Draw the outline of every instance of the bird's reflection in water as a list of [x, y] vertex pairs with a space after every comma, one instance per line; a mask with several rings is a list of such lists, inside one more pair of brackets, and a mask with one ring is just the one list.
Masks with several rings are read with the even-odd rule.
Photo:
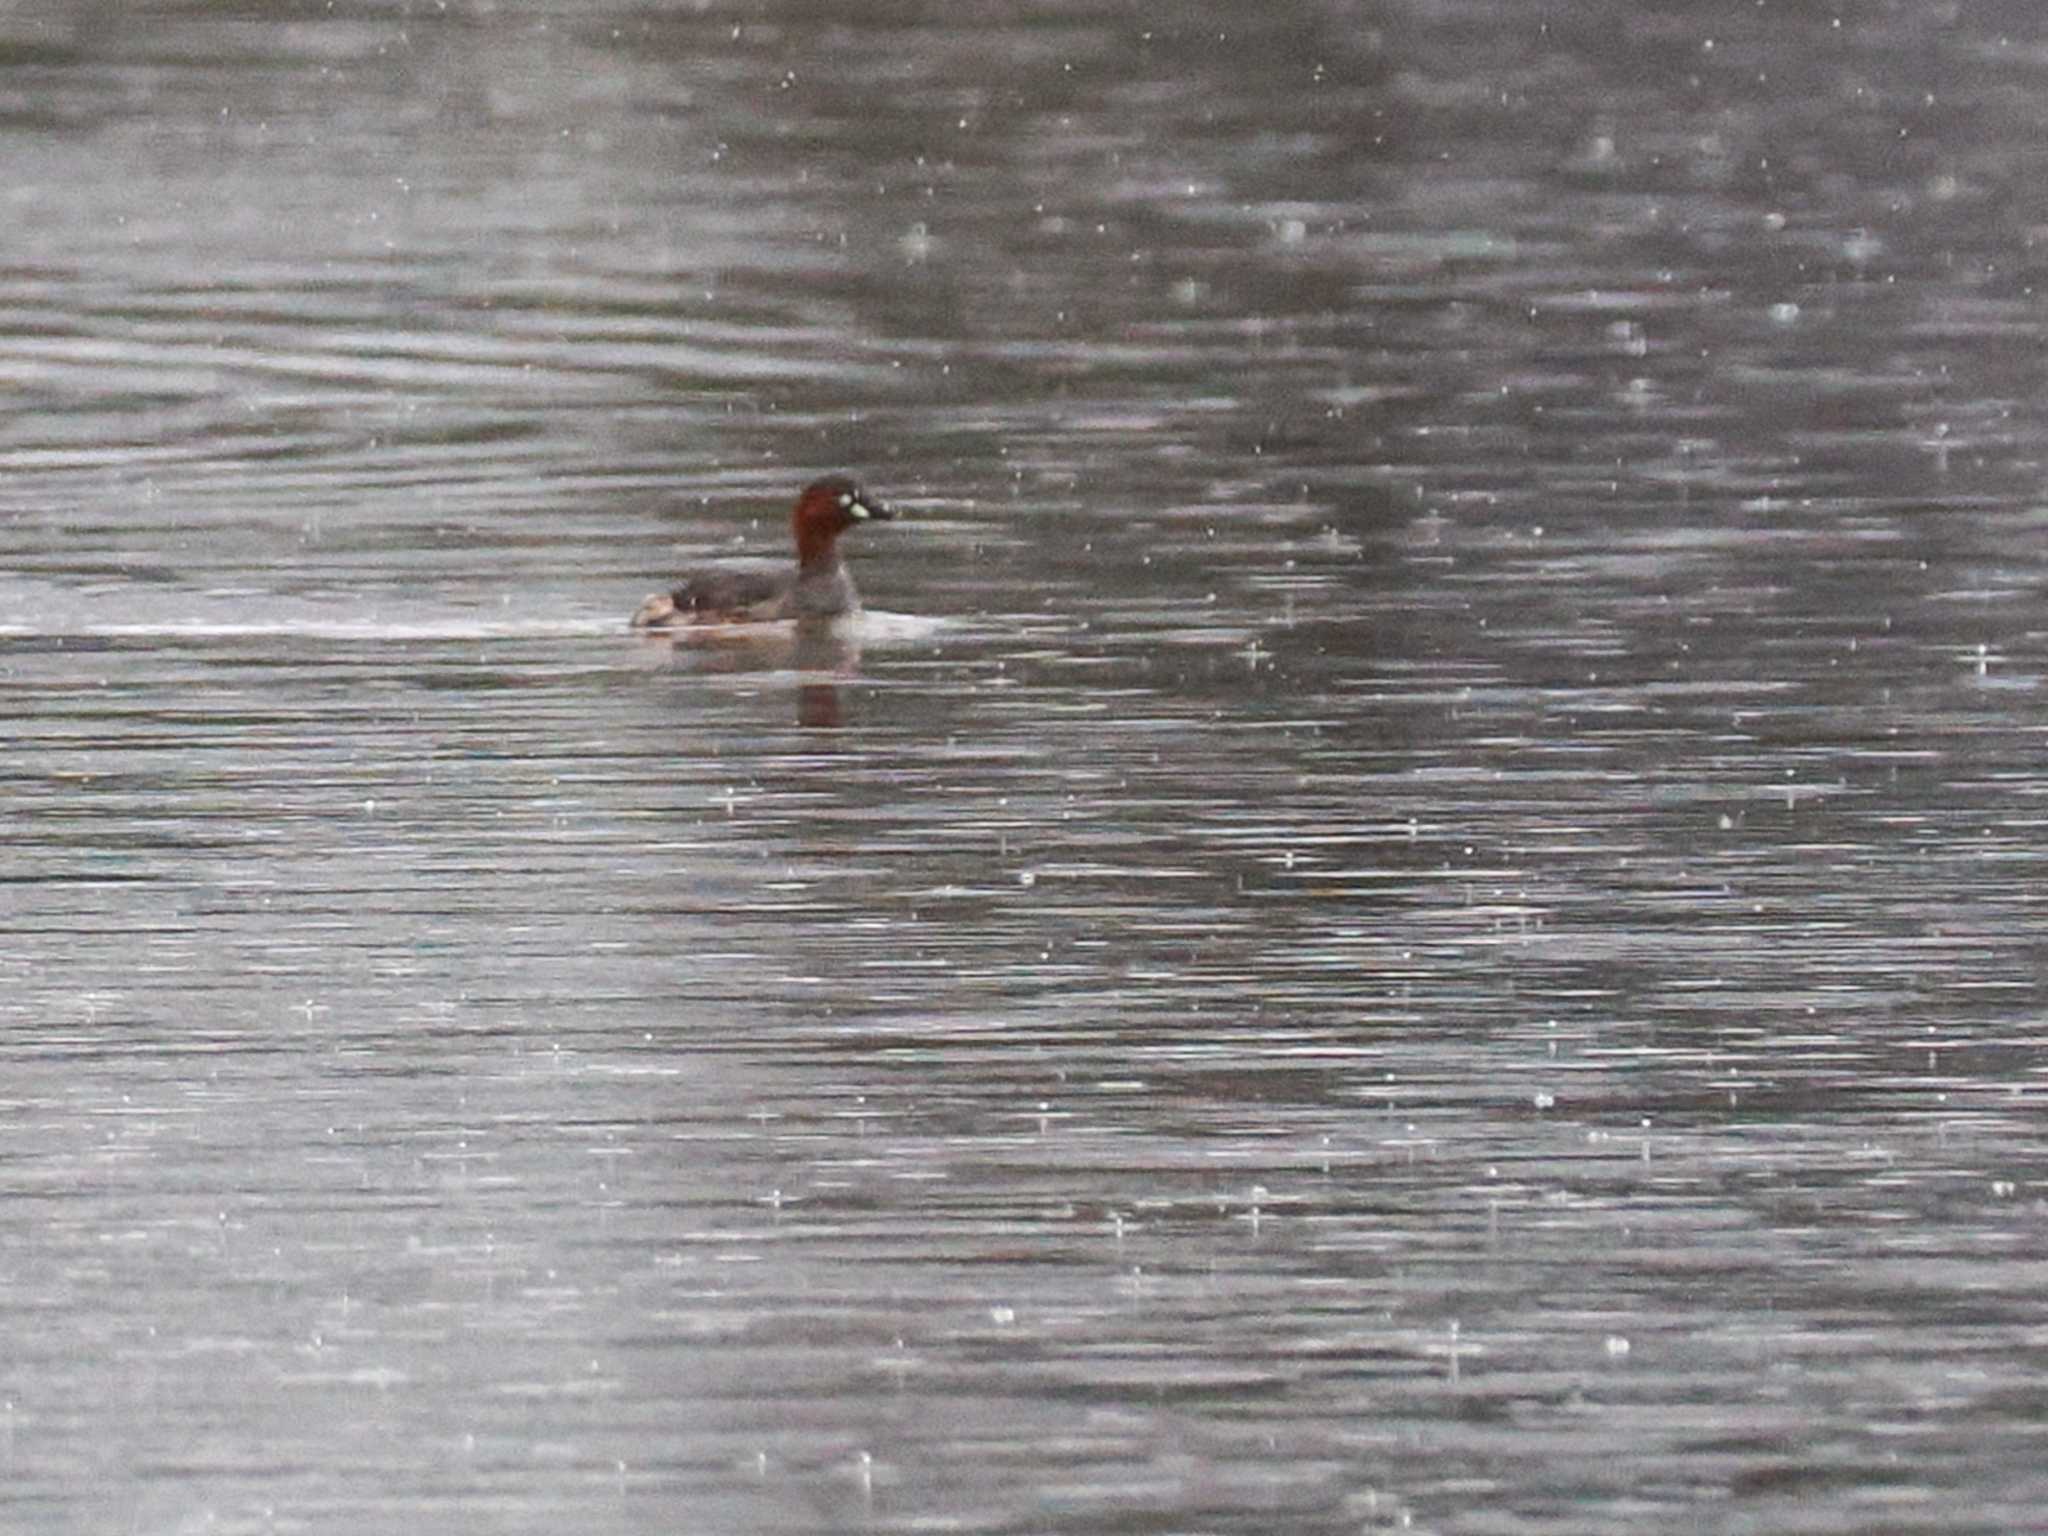
[[805, 728], [836, 729], [845, 724], [841, 685], [858, 674], [862, 648], [859, 636], [840, 623], [698, 625], [642, 632], [647, 645], [662, 647], [697, 670], [721, 673], [790, 671], [796, 680], [797, 723]]
[[840, 682], [857, 675], [861, 651], [858, 639], [835, 625], [799, 625], [793, 647], [793, 664], [797, 672], [798, 723], [805, 728], [836, 729], [843, 724]]

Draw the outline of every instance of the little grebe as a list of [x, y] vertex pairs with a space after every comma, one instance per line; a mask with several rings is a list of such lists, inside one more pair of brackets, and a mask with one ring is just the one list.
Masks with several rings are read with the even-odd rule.
[[791, 514], [797, 561], [794, 568], [780, 561], [742, 558], [724, 559], [685, 571], [672, 591], [647, 598], [630, 620], [634, 628], [665, 629], [691, 625], [726, 625], [782, 620], [827, 620], [860, 612], [860, 599], [838, 548], [839, 535], [863, 522], [892, 520], [895, 511], [866, 494], [852, 479], [835, 474], [812, 482], [800, 495]]

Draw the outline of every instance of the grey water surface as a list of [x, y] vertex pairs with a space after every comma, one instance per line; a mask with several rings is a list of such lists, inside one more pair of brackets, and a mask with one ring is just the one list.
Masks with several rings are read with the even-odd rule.
[[[2048, 424], [2043, 397], [2048, 18], [2035, 4], [1397, 0], [200, 3], [22, 2], [0, 15], [0, 1530], [30, 1532], [1985, 1532], [2048, 1528], [2048, 687]], [[907, 513], [850, 541], [872, 622], [839, 636], [644, 640], [623, 619], [686, 557], [779, 547], [796, 487], [847, 468]]]

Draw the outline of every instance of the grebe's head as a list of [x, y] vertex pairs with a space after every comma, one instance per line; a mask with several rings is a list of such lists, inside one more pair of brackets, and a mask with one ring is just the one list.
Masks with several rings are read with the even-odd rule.
[[798, 499], [791, 517], [801, 564], [831, 559], [839, 534], [863, 522], [891, 520], [896, 514], [891, 508], [865, 493], [854, 480], [841, 474], [820, 478], [807, 486]]

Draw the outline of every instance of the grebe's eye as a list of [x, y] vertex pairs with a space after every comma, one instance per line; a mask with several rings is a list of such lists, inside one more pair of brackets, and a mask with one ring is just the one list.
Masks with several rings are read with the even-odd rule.
[[855, 497], [850, 493], [842, 493], [838, 498], [840, 507], [844, 510], [851, 509], [855, 501]]

